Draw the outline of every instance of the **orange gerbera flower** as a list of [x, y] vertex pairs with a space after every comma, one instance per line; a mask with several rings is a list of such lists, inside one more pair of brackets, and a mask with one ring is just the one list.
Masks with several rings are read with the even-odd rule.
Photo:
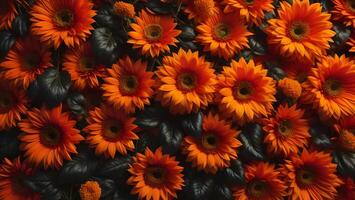
[[233, 12], [237, 12], [247, 20], [247, 22], [252, 22], [256, 24], [256, 25], [260, 25], [264, 17], [264, 13], [265, 13], [273, 11], [274, 7], [272, 3], [273, 3], [273, 0], [223, 0], [224, 4], [226, 4], [226, 6], [224, 10], [224, 12], [228, 13]]
[[229, 167], [230, 163], [230, 160], [237, 158], [237, 152], [236, 150], [241, 144], [236, 138], [239, 132], [231, 128], [231, 124], [221, 119], [216, 115], [215, 117], [210, 113], [209, 115], [204, 117], [202, 127], [203, 130], [200, 138], [194, 138], [190, 136], [185, 137], [184, 142], [183, 149], [183, 153], [187, 154], [187, 161], [192, 162], [192, 165], [200, 170], [204, 170], [205, 172], [216, 173], [218, 169]]
[[94, 181], [86, 181], [85, 183], [80, 186], [79, 192], [81, 200], [99, 200], [101, 196], [101, 188], [98, 182]]
[[234, 56], [236, 52], [238, 52], [245, 47], [249, 47], [248, 42], [248, 36], [252, 35], [252, 33], [248, 31], [246, 26], [240, 18], [239, 15], [234, 13], [230, 14], [225, 14], [220, 12], [214, 15], [197, 27], [199, 33], [196, 39], [199, 42], [204, 46], [204, 51], [210, 51], [212, 55], [216, 55], [223, 58], [228, 59]]
[[15, 18], [18, 13], [16, 7], [16, 1], [12, 0], [1, 0], [0, 3], [1, 7], [0, 8], [0, 30], [6, 29], [10, 29], [12, 26], [12, 22]]
[[124, 17], [133, 18], [135, 16], [135, 12], [134, 5], [132, 4], [121, 1], [116, 1], [114, 5], [114, 13], [117, 15]]
[[309, 4], [309, 0], [294, 0], [292, 6], [286, 1], [282, 1], [278, 14], [279, 17], [275, 19], [271, 19], [268, 21], [270, 25], [267, 29], [269, 43], [277, 47], [282, 55], [292, 57], [296, 57], [300, 59], [305, 59], [312, 60], [317, 57], [324, 55], [326, 50], [330, 48], [329, 42], [334, 41], [331, 39], [335, 34], [335, 32], [331, 30], [333, 24], [329, 21], [330, 17], [330, 14], [322, 12], [322, 7], [320, 3]]
[[296, 80], [291, 79], [286, 77], [287, 78], [284, 78], [278, 82], [278, 89], [280, 89], [285, 96], [293, 100], [296, 100], [301, 96], [302, 92], [302, 88], [300, 83]]
[[175, 38], [182, 32], [175, 29], [176, 25], [173, 18], [168, 16], [161, 16], [150, 14], [143, 10], [138, 17], [136, 15], [136, 23], [131, 23], [131, 28], [134, 29], [127, 34], [131, 37], [128, 41], [128, 43], [133, 44], [133, 48], [141, 48], [141, 53], [145, 55], [149, 55], [152, 57], [157, 57], [161, 53], [170, 51], [169, 45], [177, 46], [174, 44], [179, 41]]
[[289, 190], [292, 199], [306, 200], [307, 199], [334, 199], [337, 193], [336, 188], [342, 184], [342, 181], [337, 177], [336, 172], [336, 164], [332, 163], [332, 158], [329, 153], [317, 152], [318, 151], [309, 152], [305, 149], [300, 156], [296, 154], [291, 156], [289, 161], [287, 160], [281, 171], [285, 178], [289, 186]]
[[266, 134], [264, 141], [267, 145], [267, 151], [271, 154], [278, 154], [286, 157], [293, 153], [297, 153], [299, 149], [305, 147], [307, 143], [310, 136], [308, 132], [309, 128], [307, 120], [303, 119], [303, 110], [296, 109], [296, 106], [289, 107], [287, 106], [279, 106], [276, 113], [275, 117], [268, 119], [264, 119], [265, 125], [263, 128]]
[[169, 200], [177, 197], [176, 192], [177, 190], [181, 190], [184, 182], [182, 173], [183, 167], [178, 166], [179, 162], [175, 160], [175, 157], [171, 157], [170, 155], [161, 153], [163, 149], [159, 148], [153, 153], [148, 147], [145, 151], [145, 154], [138, 153], [133, 159], [134, 162], [128, 171], [131, 173], [131, 177], [128, 179], [127, 183], [134, 186], [131, 193], [138, 194], [138, 199], [155, 200]]
[[234, 196], [235, 200], [253, 200], [257, 199], [270, 200], [280, 200], [285, 199], [282, 197], [287, 196], [285, 183], [280, 179], [280, 173], [276, 170], [274, 165], [268, 163], [261, 162], [245, 166], [245, 181], [246, 183], [244, 187], [239, 187], [235, 188]]
[[182, 0], [183, 4], [187, 6], [182, 10], [188, 14], [188, 19], [191, 20], [195, 20], [195, 22], [202, 22], [209, 18], [210, 17], [218, 13], [218, 8], [214, 0]]
[[97, 63], [95, 61], [92, 48], [90, 43], [84, 43], [78, 48], [70, 49], [64, 57], [63, 68], [65, 70], [69, 73], [73, 82], [73, 87], [79, 90], [81, 90], [99, 87], [99, 82], [98, 78], [104, 77], [106, 70], [104, 66]]
[[252, 120], [258, 117], [265, 116], [273, 109], [272, 104], [276, 100], [274, 96], [276, 92], [275, 85], [275, 81], [271, 78], [267, 76], [267, 70], [263, 69], [261, 65], [255, 65], [253, 59], [247, 63], [242, 57], [238, 62], [233, 60], [231, 63], [231, 67], [224, 67], [222, 73], [219, 77], [219, 88], [217, 101], [219, 102], [221, 112], [228, 116], [233, 117], [241, 123]]
[[96, 147], [95, 153], [99, 155], [103, 154], [107, 157], [114, 158], [117, 150], [121, 154], [126, 155], [128, 150], [134, 151], [134, 147], [133, 140], [136, 140], [140, 138], [133, 132], [136, 130], [137, 126], [133, 123], [135, 119], [118, 110], [113, 109], [107, 106], [103, 106], [102, 108], [96, 108], [91, 111], [90, 110], [88, 122], [90, 124], [83, 130], [88, 132], [87, 140], [91, 147]]
[[0, 67], [3, 71], [4, 77], [5, 78], [26, 89], [27, 89], [30, 83], [35, 80], [37, 76], [43, 73], [45, 69], [52, 66], [51, 61], [51, 54], [48, 48], [40, 43], [38, 39], [30, 36], [20, 40], [16, 42], [15, 46], [10, 50], [6, 57], [4, 61], [0, 63]]
[[104, 91], [103, 95], [107, 100], [111, 104], [117, 109], [122, 109], [128, 113], [133, 113], [136, 108], [143, 109], [145, 105], [150, 104], [149, 99], [153, 94], [152, 86], [154, 85], [154, 81], [152, 78], [155, 73], [146, 71], [147, 65], [145, 62], [138, 61], [134, 62], [128, 57], [121, 59], [108, 70], [109, 77], [104, 79], [105, 83], [101, 86]]
[[36, 35], [40, 36], [40, 39], [50, 45], [54, 45], [56, 49], [63, 43], [70, 48], [78, 45], [85, 40], [91, 33], [90, 31], [94, 29], [92, 25], [95, 22], [93, 18], [96, 14], [94, 10], [92, 10], [93, 4], [91, 1], [85, 0], [38, 0], [32, 8], [31, 14], [32, 28], [32, 32]]
[[180, 49], [177, 54], [175, 53], [171, 56], [165, 57], [163, 60], [163, 66], [159, 67], [157, 72], [158, 80], [158, 84], [157, 99], [161, 101], [162, 105], [169, 107], [172, 112], [181, 114], [195, 112], [201, 107], [205, 107], [212, 101], [216, 83], [214, 71], [209, 62], [205, 61], [205, 58], [199, 57], [198, 52], [192, 53], [190, 50], [186, 52], [184, 50]]
[[13, 86], [11, 86], [2, 82], [1, 84], [0, 82], [0, 130], [2, 130], [16, 126], [17, 122], [21, 120], [21, 114], [25, 114], [25, 113], [27, 109], [26, 105], [27, 103], [26, 96], [24, 91]]
[[42, 165], [46, 169], [49, 167], [59, 168], [63, 163], [63, 159], [71, 160], [69, 153], [77, 153], [75, 145], [85, 139], [80, 135], [80, 131], [74, 128], [76, 121], [69, 119], [69, 113], [65, 112], [62, 112], [62, 106], [60, 105], [50, 110], [44, 108], [40, 109], [35, 108], [27, 113], [28, 118], [19, 123], [19, 128], [25, 133], [19, 137], [19, 138], [22, 143], [20, 146], [21, 150], [25, 151], [25, 155], [28, 161], [35, 164], [37, 166]]
[[34, 169], [29, 167], [26, 163], [21, 163], [19, 156], [12, 161], [5, 158], [3, 162], [0, 166], [0, 198], [3, 200], [40, 200], [40, 194], [34, 192], [29, 188], [25, 184], [23, 181], [25, 177], [32, 176], [34, 173]]
[[330, 12], [332, 13], [335, 20], [338, 20], [345, 24], [347, 26], [352, 26], [352, 28], [355, 28], [355, 1], [353, 0], [332, 0], [334, 4], [334, 7], [332, 11]]
[[312, 75], [308, 77], [308, 81], [303, 84], [304, 90], [304, 101], [313, 104], [313, 107], [318, 110], [322, 117], [340, 119], [338, 118], [355, 115], [355, 62], [343, 56], [339, 57], [336, 54], [335, 57], [327, 57], [318, 63], [318, 67], [312, 69]]

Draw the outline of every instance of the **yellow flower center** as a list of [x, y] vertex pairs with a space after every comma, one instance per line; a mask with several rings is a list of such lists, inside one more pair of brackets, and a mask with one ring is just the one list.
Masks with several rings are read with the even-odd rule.
[[299, 184], [303, 186], [307, 186], [313, 184], [314, 180], [315, 180], [315, 176], [313, 172], [309, 170], [305, 169], [299, 169], [296, 174], [296, 179], [298, 183]]
[[162, 35], [163, 31], [163, 29], [161, 25], [157, 24], [149, 24], [151, 25], [147, 25], [144, 29], [144, 33], [146, 38], [150, 41], [156, 41], [160, 39]]
[[230, 32], [230, 27], [227, 25], [223, 23], [219, 23], [221, 24], [216, 25], [214, 29], [214, 33], [216, 38], [222, 40], [226, 39], [230, 36], [231, 30]]
[[355, 1], [353, 0], [347, 0], [347, 4], [349, 9], [353, 12], [355, 12]]
[[94, 69], [95, 64], [93, 60], [94, 59], [86, 58], [88, 57], [83, 57], [80, 61], [79, 67], [80, 65], [80, 71], [87, 72], [85, 71], [90, 71]]
[[342, 90], [342, 86], [340, 81], [332, 79], [329, 79], [325, 81], [324, 88], [325, 93], [330, 96], [336, 96], [340, 94]]
[[290, 136], [288, 135], [292, 134], [292, 123], [288, 120], [285, 120], [281, 121], [278, 127], [278, 133], [284, 136]]
[[242, 81], [236, 86], [234, 90], [234, 94], [235, 98], [236, 98], [240, 100], [245, 100], [250, 98], [250, 97], [253, 93], [253, 88], [250, 82]]
[[29, 70], [33, 68], [35, 68], [39, 66], [41, 62], [41, 60], [39, 56], [40, 55], [34, 54], [27, 54], [29, 55], [24, 55], [22, 65], [24, 68]]
[[136, 91], [139, 85], [139, 83], [137, 77], [133, 75], [129, 75], [121, 78], [120, 83], [120, 90], [122, 94], [127, 95], [134, 94]]
[[119, 137], [123, 127], [122, 126], [120, 123], [120, 122], [109, 120], [104, 123], [104, 128], [103, 135], [106, 139], [111, 140], [117, 140]]
[[65, 9], [63, 9], [59, 11], [54, 15], [54, 19], [56, 23], [59, 27], [61, 27], [65, 28], [71, 26], [74, 20], [74, 14], [71, 10]]
[[201, 141], [201, 145], [207, 150], [214, 150], [218, 148], [219, 138], [214, 134], [205, 134], [203, 135], [202, 136]]
[[289, 32], [291, 37], [296, 40], [300, 40], [304, 38], [308, 35], [309, 31], [309, 25], [303, 22], [296, 22], [292, 24]]
[[267, 191], [267, 185], [264, 181], [260, 181], [257, 180], [250, 182], [247, 187], [247, 193], [251, 196], [255, 198], [259, 198], [263, 196]]
[[0, 93], [0, 113], [5, 113], [7, 112], [12, 108], [13, 102], [14, 101], [12, 95], [11, 95], [7, 92], [3, 93]]
[[40, 139], [41, 143], [45, 145], [46, 146], [50, 147], [57, 146], [60, 142], [62, 138], [61, 132], [58, 127], [57, 127], [53, 125], [47, 125], [42, 128], [40, 132]]
[[149, 185], [154, 186], [159, 186], [165, 184], [166, 174], [167, 176], [166, 171], [164, 168], [157, 166], [151, 166], [147, 168], [144, 175], [145, 180]]
[[178, 84], [180, 88], [180, 89], [185, 90], [194, 90], [197, 85], [197, 79], [195, 75], [191, 73], [182, 73], [178, 78]]

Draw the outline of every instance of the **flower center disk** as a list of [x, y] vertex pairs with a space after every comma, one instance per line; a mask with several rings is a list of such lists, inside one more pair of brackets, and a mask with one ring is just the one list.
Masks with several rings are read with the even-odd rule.
[[327, 95], [331, 96], [335, 96], [339, 95], [342, 90], [341, 83], [342, 82], [333, 79], [330, 79], [326, 80], [326, 81], [324, 85], [324, 90]]
[[178, 78], [179, 85], [181, 89], [186, 90], [191, 90], [195, 88], [197, 84], [197, 80], [195, 75], [191, 73], [185, 73], [181, 74]]
[[298, 183], [299, 183], [304, 186], [306, 186], [310, 185], [314, 182], [315, 176], [313, 172], [307, 169], [301, 169], [297, 171], [296, 180], [297, 178]]
[[23, 66], [24, 68], [29, 70], [35, 68], [39, 66], [41, 62], [41, 60], [39, 56], [35, 54], [28, 54], [30, 55], [25, 55], [23, 59]]
[[278, 127], [278, 131], [281, 135], [285, 136], [289, 136], [292, 132], [292, 123], [288, 120], [285, 120], [281, 121], [281, 122]]
[[105, 138], [110, 140], [114, 140], [118, 139], [123, 128], [121, 124], [119, 122], [113, 121], [109, 121], [104, 124], [104, 133], [103, 133]]
[[65, 28], [71, 26], [74, 20], [74, 16], [73, 12], [67, 9], [64, 9], [59, 11], [55, 14], [54, 19], [58, 26], [61, 27]]
[[219, 139], [213, 134], [205, 134], [202, 136], [201, 143], [202, 145], [205, 149], [210, 150], [214, 150], [218, 147]]
[[247, 192], [248, 192], [250, 196], [257, 198], [258, 198], [262, 197], [265, 193], [267, 189], [267, 184], [265, 182], [261, 181], [252, 181], [252, 182], [248, 184], [247, 188]]
[[239, 83], [235, 88], [234, 90], [234, 94], [235, 98], [242, 100], [244, 100], [249, 99], [253, 92], [253, 90], [252, 85], [248, 82], [242, 81], [244, 82]]
[[162, 35], [163, 31], [162, 27], [158, 24], [150, 24], [145, 27], [144, 32], [146, 38], [151, 41], [156, 41], [160, 39]]
[[215, 36], [219, 39], [223, 40], [228, 38], [230, 34], [230, 29], [228, 25], [221, 23], [216, 26], [214, 30]]
[[164, 184], [166, 177], [166, 170], [161, 167], [156, 167], [152, 166], [154, 167], [148, 167], [146, 170], [145, 175], [144, 177], [147, 182], [151, 185], [155, 186], [159, 186], [163, 184]]
[[293, 39], [298, 40], [300, 40], [304, 38], [308, 35], [309, 31], [309, 26], [306, 24], [302, 22], [296, 22], [292, 24], [290, 30], [290, 35]]
[[51, 147], [55, 146], [59, 144], [61, 140], [61, 133], [57, 126], [51, 125], [47, 125], [41, 129], [40, 136], [41, 143], [47, 146]]
[[121, 92], [125, 94], [131, 94], [135, 93], [137, 89], [139, 84], [138, 85], [138, 80], [136, 76], [130, 75], [121, 78], [120, 87]]

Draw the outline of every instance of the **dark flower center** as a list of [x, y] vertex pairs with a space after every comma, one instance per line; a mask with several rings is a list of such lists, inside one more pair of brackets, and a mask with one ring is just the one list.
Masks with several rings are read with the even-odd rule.
[[228, 35], [229, 37], [231, 31], [230, 30], [229, 26], [225, 24], [221, 23], [217, 25], [216, 24], [214, 31], [215, 35], [217, 39], [221, 39], [222, 40], [228, 38]]
[[53, 125], [47, 125], [42, 128], [40, 132], [40, 139], [41, 143], [45, 145], [46, 146], [50, 147], [57, 146], [60, 142], [62, 138], [62, 136], [61, 132], [57, 126]]
[[123, 128], [121, 123], [116, 121], [108, 120], [110, 121], [105, 122], [104, 125], [104, 131], [103, 135], [106, 139], [111, 140], [117, 140], [119, 137], [121, 133]]
[[54, 19], [58, 26], [61, 27], [67, 27], [71, 26], [74, 20], [74, 13], [70, 10], [66, 9], [62, 9], [55, 14]]
[[309, 32], [309, 26], [306, 24], [302, 22], [296, 22], [292, 24], [290, 30], [290, 35], [293, 39], [298, 40], [300, 40], [307, 36]]
[[163, 31], [163, 28], [158, 24], [149, 24], [151, 25], [147, 25], [144, 29], [144, 33], [146, 38], [151, 41], [155, 41], [160, 39], [162, 35]]
[[305, 82], [306, 81], [308, 76], [307, 73], [303, 72], [300, 72], [296, 77], [297, 81], [301, 83]]
[[313, 184], [313, 183], [315, 179], [315, 175], [311, 170], [305, 169], [299, 169], [298, 171], [297, 169], [296, 175], [296, 179], [298, 183], [299, 184], [303, 186], [307, 186]]
[[249, 82], [243, 81], [236, 86], [234, 90], [234, 94], [235, 98], [242, 100], [244, 100], [249, 99], [253, 92], [253, 88], [251, 84]]
[[13, 176], [11, 180], [11, 186], [13, 190], [16, 194], [24, 195], [28, 195], [31, 192], [29, 188], [25, 185], [24, 180], [24, 179], [23, 175], [19, 174], [14, 176]]
[[7, 92], [5, 93], [0, 93], [0, 113], [4, 113], [9, 111], [12, 108], [13, 104], [13, 99], [12, 95]]
[[208, 150], [215, 150], [217, 147], [218, 149], [219, 139], [215, 134], [209, 134], [211, 133], [202, 135], [201, 142], [201, 143], [203, 147], [204, 148]]
[[155, 186], [159, 186], [165, 183], [165, 181], [167, 174], [166, 170], [162, 167], [156, 166], [151, 166], [146, 169], [144, 176], [146, 182], [150, 185]]
[[30, 71], [30, 69], [38, 67], [41, 63], [41, 60], [38, 54], [27, 54], [29, 55], [24, 55], [23, 62], [23, 66], [25, 69], [29, 69]]
[[329, 79], [325, 81], [324, 88], [325, 93], [330, 96], [335, 96], [339, 95], [342, 90], [342, 86], [340, 81], [332, 79]]
[[89, 71], [95, 68], [95, 62], [92, 60], [94, 59], [83, 57], [80, 62], [80, 70], [86, 72], [84, 71]]
[[135, 93], [139, 85], [139, 83], [137, 77], [133, 75], [129, 75], [121, 78], [120, 87], [120, 91], [124, 94], [131, 94]]
[[245, 0], [245, 2], [247, 5], [251, 5], [254, 4], [254, 0]]
[[251, 182], [250, 182], [247, 187], [247, 193], [251, 196], [255, 198], [259, 198], [264, 196], [264, 195], [267, 191], [267, 183], [263, 181], [255, 180]]
[[278, 127], [278, 131], [281, 135], [285, 136], [289, 136], [292, 132], [292, 123], [288, 120], [285, 120], [281, 121]]
[[197, 85], [197, 79], [195, 75], [191, 73], [182, 73], [178, 78], [178, 83], [181, 89], [186, 90], [194, 90]]

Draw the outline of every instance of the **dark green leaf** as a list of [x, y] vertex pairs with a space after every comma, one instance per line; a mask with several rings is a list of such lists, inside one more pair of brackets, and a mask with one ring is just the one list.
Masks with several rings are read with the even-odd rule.
[[263, 135], [261, 127], [259, 124], [248, 124], [242, 129], [242, 133], [240, 135], [240, 140], [243, 144], [240, 149], [240, 154], [243, 159], [248, 161], [255, 160], [263, 160], [264, 158], [264, 154], [262, 144], [263, 146]]
[[239, 160], [233, 160], [231, 161], [231, 165], [230, 167], [219, 171], [217, 175], [218, 175], [218, 182], [224, 183], [230, 185], [230, 186], [235, 185], [239, 185], [244, 183], [244, 170], [242, 164]]
[[85, 98], [82, 94], [78, 93], [74, 92], [76, 93], [73, 93], [69, 94], [66, 100], [66, 103], [70, 110], [74, 115], [86, 115], [86, 102]]
[[25, 184], [34, 191], [39, 192], [41, 195], [41, 199], [48, 200], [61, 200], [64, 198], [64, 194], [62, 190], [56, 186], [53, 180], [52, 181], [52, 176], [48, 173], [39, 171], [34, 175], [30, 177], [27, 177], [24, 181]]
[[9, 129], [11, 130], [1, 131], [0, 134], [0, 160], [3, 160], [5, 157], [9, 159], [12, 159], [18, 156], [20, 152], [19, 147], [20, 143], [18, 139], [17, 138], [20, 133], [20, 131], [16, 129]]
[[201, 136], [202, 128], [203, 115], [202, 112], [198, 111], [200, 112], [190, 114], [182, 117], [182, 122], [181, 122], [183, 130], [184, 130], [185, 134], [190, 135], [194, 137], [198, 137]]
[[163, 151], [167, 153], [172, 154], [176, 153], [179, 149], [183, 138], [183, 135], [181, 131], [174, 125], [170, 123], [166, 123], [164, 122], [160, 124], [160, 141], [162, 145]]
[[7, 30], [2, 30], [4, 31], [0, 31], [0, 59], [6, 56], [8, 52], [15, 43], [16, 42], [16, 38], [14, 34]]

